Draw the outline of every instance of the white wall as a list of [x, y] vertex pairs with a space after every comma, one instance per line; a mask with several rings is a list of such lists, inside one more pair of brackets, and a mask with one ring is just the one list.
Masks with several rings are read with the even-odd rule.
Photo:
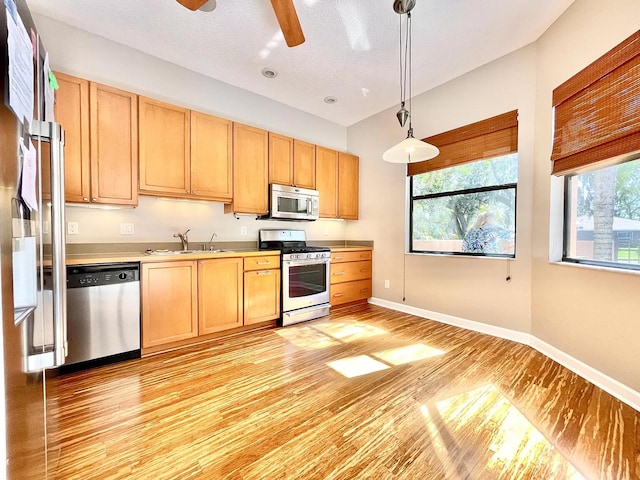
[[[233, 86], [214, 80], [135, 50], [34, 13], [34, 20], [50, 56], [53, 69], [214, 115], [262, 128], [335, 149], [346, 151], [347, 128]], [[173, 241], [173, 232], [191, 228], [190, 239], [196, 242], [208, 240], [213, 232], [217, 233], [218, 241], [257, 240], [257, 230], [261, 228], [294, 228], [307, 230], [307, 238], [311, 240], [344, 239], [346, 222], [327, 220], [315, 222], [286, 222], [256, 221], [254, 217], [242, 217], [239, 221], [229, 214], [225, 215], [221, 203], [181, 201], [141, 197], [138, 208], [110, 210], [67, 206], [67, 221], [79, 222], [80, 235], [67, 236], [67, 242], [75, 243]], [[119, 223], [134, 223], [136, 234], [123, 236], [119, 234]], [[240, 226], [247, 226], [247, 236], [240, 237]]]
[[[519, 174], [517, 216], [517, 258], [509, 263], [512, 281], [506, 282], [507, 260], [496, 259], [427, 255], [405, 255], [406, 166], [382, 162], [383, 152], [402, 139], [406, 134], [399, 126], [395, 116], [395, 107], [367, 119], [349, 128], [349, 149], [360, 156], [360, 221], [348, 224], [347, 238], [371, 238], [375, 241], [374, 262], [374, 297], [402, 303], [403, 293], [403, 261], [406, 261], [406, 304], [425, 309], [525, 332], [530, 331], [530, 308], [531, 210], [533, 158], [533, 130], [536, 46], [529, 46], [414, 98], [412, 107], [414, 134], [418, 139], [516, 109], [519, 113]], [[384, 289], [384, 279], [390, 279], [391, 289]]]
[[[519, 163], [517, 225], [517, 257], [511, 265], [511, 282], [505, 282], [506, 260], [405, 254], [406, 218], [405, 167], [382, 162], [382, 153], [404, 137], [395, 117], [396, 106], [348, 128], [349, 150], [361, 157], [360, 183], [361, 221], [347, 224], [347, 238], [370, 238], [375, 241], [374, 262], [374, 297], [402, 303], [404, 278], [407, 305], [531, 334], [631, 388], [640, 391], [640, 323], [637, 311], [640, 306], [640, 275], [549, 263], [550, 248], [557, 253], [562, 244], [557, 232], [561, 221], [562, 203], [561, 180], [550, 177], [552, 90], [638, 29], [640, 14], [640, 3], [636, 0], [576, 0], [563, 16], [535, 43], [419, 96], [413, 100], [413, 120], [416, 138], [422, 138], [517, 108], [519, 112]], [[384, 278], [391, 281], [391, 289], [383, 289]], [[550, 243], [550, 224], [555, 226]], [[402, 273], [406, 260], [406, 276]]]

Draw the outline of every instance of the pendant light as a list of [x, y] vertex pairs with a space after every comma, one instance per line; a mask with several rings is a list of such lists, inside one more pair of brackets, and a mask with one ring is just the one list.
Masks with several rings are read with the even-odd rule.
[[[415, 5], [415, 0], [394, 0], [393, 7], [395, 12], [399, 14], [400, 22], [400, 84], [401, 98], [400, 109], [396, 115], [402, 128], [408, 119], [409, 125], [406, 139], [384, 152], [383, 160], [393, 163], [409, 163], [427, 160], [436, 157], [439, 153], [438, 148], [432, 145], [414, 138], [411, 119], [411, 11]], [[405, 13], [407, 17], [403, 52], [402, 17]], [[408, 83], [409, 109], [405, 109], [407, 88]]]

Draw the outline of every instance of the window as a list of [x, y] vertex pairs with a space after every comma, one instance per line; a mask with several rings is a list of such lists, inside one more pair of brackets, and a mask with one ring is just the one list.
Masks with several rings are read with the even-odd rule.
[[552, 156], [553, 174], [565, 176], [565, 213], [563, 261], [594, 264], [640, 270], [640, 110], [638, 100], [640, 96], [640, 30], [555, 89], [553, 93], [554, 119], [554, 136]]
[[617, 165], [598, 169], [588, 173], [567, 176], [565, 190], [565, 237], [563, 257], [564, 261], [612, 266], [635, 269], [640, 269], [640, 159]]
[[410, 181], [411, 197], [410, 208], [411, 252], [440, 253], [515, 257], [515, 229], [517, 178], [517, 153], [476, 161], [412, 176]]
[[411, 252], [426, 253], [438, 253], [509, 257], [515, 257], [515, 228], [517, 179], [518, 173], [517, 145], [518, 141], [518, 112], [515, 110], [423, 139], [440, 148], [440, 154], [432, 160], [408, 164], [410, 207], [409, 235]]

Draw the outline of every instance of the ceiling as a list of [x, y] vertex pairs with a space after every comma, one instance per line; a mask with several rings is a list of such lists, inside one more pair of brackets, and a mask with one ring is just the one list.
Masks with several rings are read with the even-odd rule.
[[[307, 41], [298, 47], [288, 48], [284, 41], [270, 3], [266, 0], [219, 0], [214, 12], [189, 11], [173, 0], [27, 0], [31, 10], [162, 59], [310, 113], [344, 126], [348, 126], [399, 103], [399, 17], [392, 9], [393, 0], [293, 0]], [[419, 94], [535, 41], [568, 7], [574, 0], [418, 0], [413, 12], [413, 96]], [[266, 67], [275, 69], [279, 75], [271, 80], [262, 76], [261, 70]], [[333, 95], [338, 101], [330, 106], [322, 100]]]

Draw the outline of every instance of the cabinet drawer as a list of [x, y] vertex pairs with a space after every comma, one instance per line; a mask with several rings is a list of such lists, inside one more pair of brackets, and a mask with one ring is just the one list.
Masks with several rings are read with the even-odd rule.
[[276, 255], [272, 256], [267, 256], [245, 257], [244, 260], [244, 270], [247, 271], [251, 270], [272, 269], [276, 269], [280, 268], [280, 257]]
[[340, 283], [371, 278], [372, 274], [372, 261], [363, 261], [361, 262], [354, 262], [331, 264], [331, 284]]
[[331, 257], [331, 263], [349, 262], [372, 260], [372, 250], [367, 250], [365, 251], [360, 251], [338, 252], [332, 252]]
[[371, 296], [372, 286], [371, 279], [331, 285], [330, 290], [330, 302], [333, 306], [365, 299], [369, 298]]

